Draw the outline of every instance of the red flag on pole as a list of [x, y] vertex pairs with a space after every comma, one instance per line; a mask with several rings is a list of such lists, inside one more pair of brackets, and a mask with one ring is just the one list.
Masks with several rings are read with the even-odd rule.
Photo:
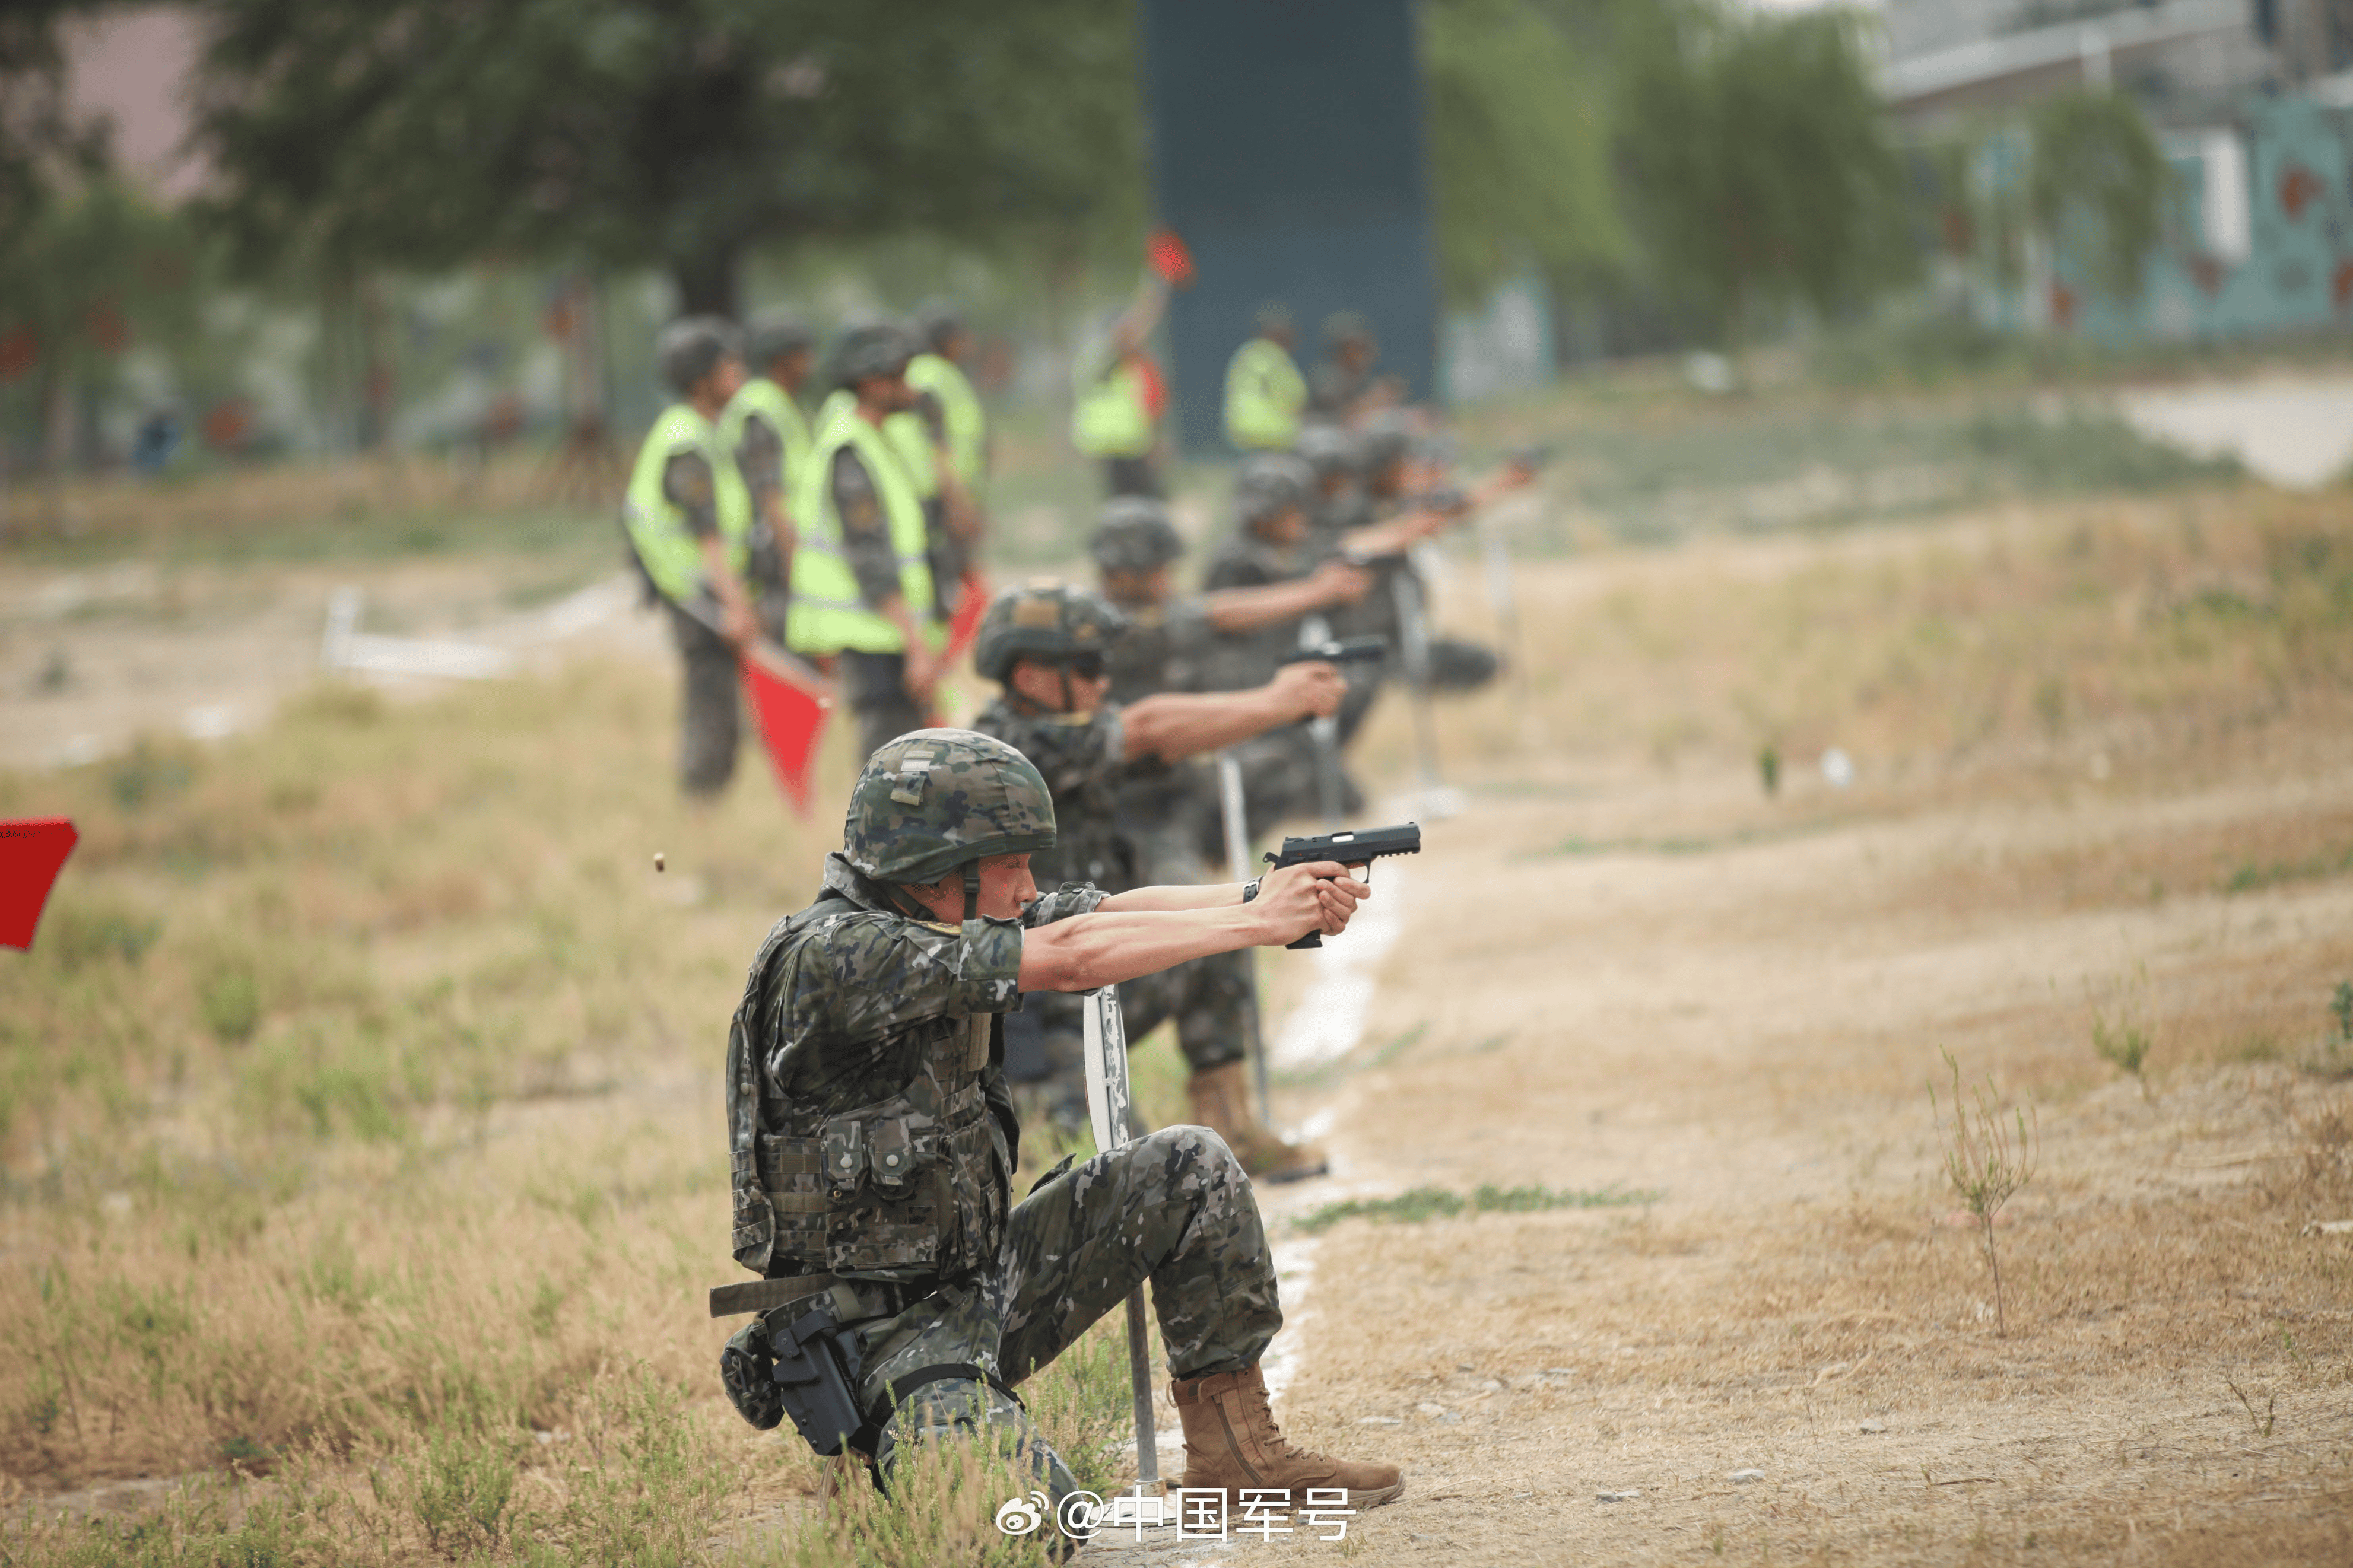
[[61, 867], [78, 841], [78, 832], [68, 818], [50, 818], [0, 822], [0, 944], [29, 952], [47, 900]]
[[1187, 289], [1195, 279], [1195, 264], [1188, 247], [1175, 231], [1164, 228], [1154, 231], [1146, 239], [1146, 258], [1149, 268], [1173, 289]]
[[831, 685], [789, 655], [762, 646], [746, 654], [740, 661], [741, 677], [780, 786], [798, 816], [807, 816], [809, 805], [809, 768], [831, 700]]
[[947, 644], [944, 655], [944, 662], [954, 664], [969, 647], [975, 638], [989, 601], [989, 589], [987, 578], [976, 571], [965, 574], [957, 605], [951, 621]]

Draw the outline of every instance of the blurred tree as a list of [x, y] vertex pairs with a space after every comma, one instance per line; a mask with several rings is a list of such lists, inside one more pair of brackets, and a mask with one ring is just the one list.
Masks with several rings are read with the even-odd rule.
[[2170, 173], [2156, 137], [2137, 102], [2121, 93], [2079, 90], [2054, 97], [2037, 105], [2029, 121], [2031, 167], [2026, 194], [2028, 209], [2038, 227], [2062, 249], [2083, 258], [2100, 289], [2127, 300], [2137, 299], [2142, 288], [2144, 261], [2162, 238], [2164, 202]]
[[610, 268], [658, 267], [674, 279], [686, 310], [733, 311], [741, 260], [761, 242], [904, 230], [993, 235], [1021, 224], [1082, 225], [1106, 188], [1138, 179], [1136, 94], [1129, 10], [1088, 0], [1000, 0], [982, 13], [923, 0], [873, 0], [851, 5], [768, 0], [202, 0], [212, 31], [200, 97], [199, 134], [223, 180], [211, 212], [255, 268], [296, 248], [334, 271], [392, 265], [440, 268], [500, 251], [576, 258]]
[[1640, 31], [1625, 65], [1616, 144], [1622, 197], [1643, 254], [1667, 289], [1702, 316], [1710, 330], [1736, 346], [1760, 326], [1766, 310], [1802, 300], [1825, 312], [1858, 301], [1915, 264], [1904, 232], [1902, 174], [1852, 16], [1834, 10], [1777, 16], [1692, 2], [1661, 7], [1672, 26]]
[[1461, 302], [1482, 299], [1497, 284], [1535, 266], [1556, 283], [1613, 268], [1624, 258], [1627, 243], [1610, 183], [1609, 80], [1600, 58], [1580, 52], [1569, 26], [1598, 20], [1591, 3], [1546, 5], [1539, 0], [1435, 0], [1422, 8], [1424, 76], [1440, 275], [1447, 294]]
[[125, 353], [136, 343], [185, 338], [194, 324], [187, 226], [115, 178], [100, 175], [46, 194], [29, 221], [11, 230], [0, 261], [0, 343], [25, 343], [24, 368], [37, 377], [46, 463], [54, 472], [86, 453], [88, 431], [83, 416], [86, 401], [111, 384]]

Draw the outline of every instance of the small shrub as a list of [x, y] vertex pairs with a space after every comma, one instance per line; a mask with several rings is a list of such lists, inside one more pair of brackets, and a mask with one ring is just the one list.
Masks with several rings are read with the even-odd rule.
[[2145, 1099], [2148, 1089], [2143, 1068], [2153, 1041], [2152, 1032], [2138, 1022], [2121, 1018], [2113, 1021], [2104, 1014], [2095, 1014], [2093, 1026], [2093, 1047], [2097, 1055], [2137, 1080]]
[[198, 998], [200, 1013], [206, 1028], [224, 1044], [240, 1043], [252, 1037], [260, 1021], [261, 1005], [258, 982], [251, 969], [239, 962], [225, 962], [201, 983]]
[[1957, 1061], [1948, 1050], [1941, 1053], [1950, 1071], [1953, 1114], [1949, 1129], [1945, 1123], [1933, 1078], [1928, 1087], [1947, 1175], [1951, 1187], [1977, 1221], [1995, 1289], [1998, 1337], [2006, 1337], [2006, 1311], [1994, 1232], [1995, 1217], [2010, 1197], [2031, 1181], [2039, 1160], [2039, 1126], [2021, 1109], [2005, 1118], [1997, 1107], [1989, 1080], [1973, 1090], [1974, 1108], [1963, 1097]]

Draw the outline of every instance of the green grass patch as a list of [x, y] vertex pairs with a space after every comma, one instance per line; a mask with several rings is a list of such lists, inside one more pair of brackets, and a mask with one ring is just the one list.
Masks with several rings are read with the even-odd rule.
[[1556, 1190], [1536, 1185], [1504, 1188], [1482, 1183], [1467, 1200], [1446, 1188], [1420, 1186], [1388, 1198], [1345, 1200], [1326, 1205], [1293, 1221], [1295, 1228], [1314, 1235], [1348, 1219], [1364, 1218], [1388, 1223], [1412, 1224], [1464, 1213], [1525, 1213], [1558, 1209], [1585, 1209], [1635, 1206], [1660, 1201], [1664, 1192], [1618, 1187]]
[[2324, 851], [2293, 860], [2242, 861], [2221, 885], [2226, 896], [2254, 891], [2286, 883], [2320, 879], [2353, 872], [2353, 846], [2342, 849]]

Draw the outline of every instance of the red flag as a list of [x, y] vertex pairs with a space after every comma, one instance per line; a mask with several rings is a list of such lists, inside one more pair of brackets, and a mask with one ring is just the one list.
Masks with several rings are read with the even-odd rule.
[[961, 594], [950, 625], [948, 640], [944, 655], [944, 663], [954, 664], [969, 647], [975, 638], [989, 601], [989, 588], [986, 578], [976, 571], [968, 571], [962, 580]]
[[781, 787], [797, 815], [807, 817], [809, 805], [809, 768], [830, 702], [820, 683], [797, 679], [797, 668], [749, 655], [739, 661], [742, 679]]
[[1153, 232], [1147, 238], [1146, 256], [1148, 267], [1173, 289], [1187, 289], [1196, 279], [1195, 264], [1188, 247], [1175, 231], [1164, 228]]
[[78, 832], [68, 818], [51, 818], [0, 822], [0, 944], [28, 952], [48, 895], [61, 867], [78, 841]]

